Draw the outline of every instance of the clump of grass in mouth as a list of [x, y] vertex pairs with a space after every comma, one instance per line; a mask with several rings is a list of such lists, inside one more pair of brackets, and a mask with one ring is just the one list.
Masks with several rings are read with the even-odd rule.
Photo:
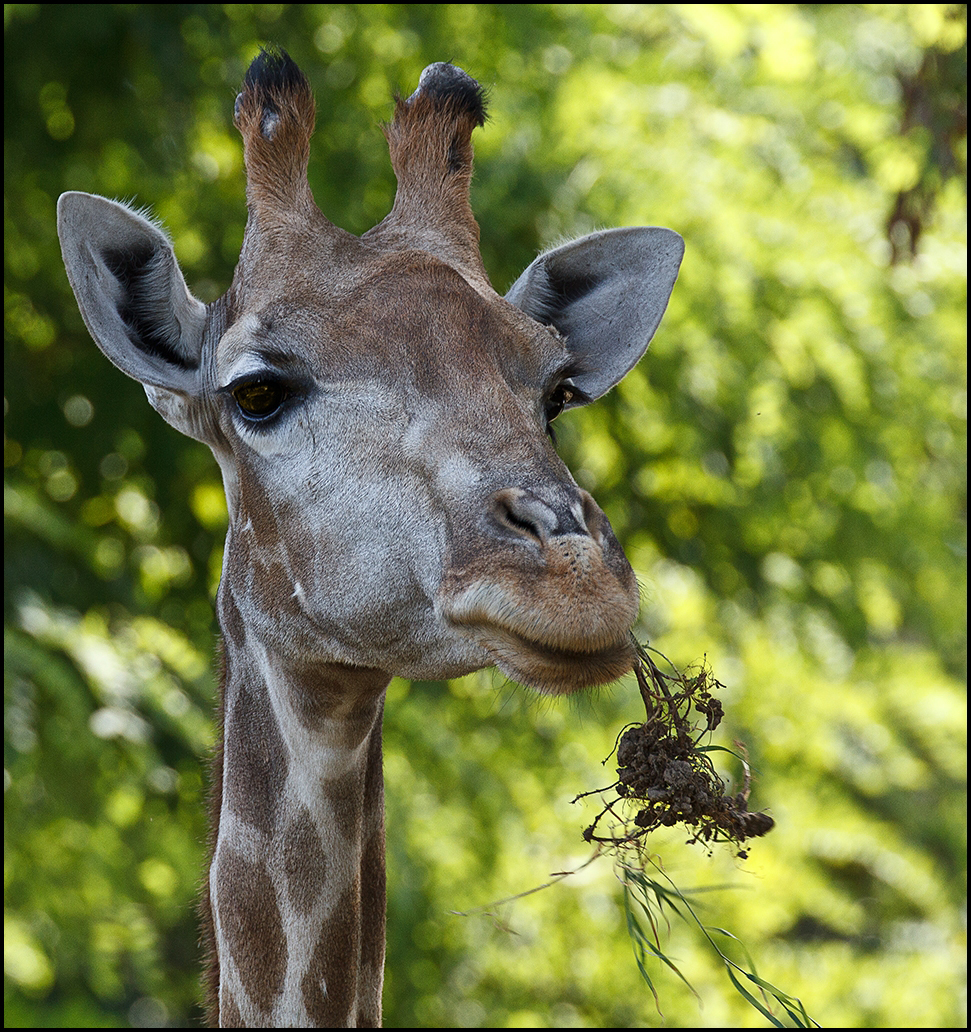
[[[706, 660], [682, 673], [661, 653], [633, 641], [638, 658], [634, 671], [646, 713], [644, 722], [628, 725], [619, 735], [616, 746], [617, 780], [606, 788], [580, 794], [574, 801], [596, 794], [613, 793], [583, 835], [586, 841], [616, 855], [618, 875], [623, 885], [627, 924], [640, 972], [660, 1008], [660, 999], [647, 964], [652, 958], [665, 965], [691, 988], [687, 978], [661, 948], [659, 921], [666, 911], [695, 926], [720, 959], [735, 990], [775, 1027], [820, 1027], [807, 1013], [801, 1001], [777, 988], [758, 974], [753, 960], [739, 939], [724, 929], [707, 927], [698, 916], [691, 895], [678, 888], [646, 846], [646, 837], [656, 828], [683, 825], [691, 832], [686, 844], [726, 842], [737, 848], [739, 858], [747, 859], [746, 840], [766, 835], [775, 825], [771, 815], [748, 810], [751, 777], [744, 745], [735, 742], [736, 752], [709, 744], [709, 737], [725, 716], [722, 704], [712, 693], [725, 686], [714, 677]], [[711, 762], [711, 754], [721, 751], [740, 759], [744, 773], [742, 791], [730, 796]], [[743, 955], [736, 961], [724, 949], [731, 943]], [[670, 674], [660, 669], [651, 653], [669, 666]]]
[[[724, 716], [723, 705], [712, 693], [725, 686], [714, 677], [706, 661], [681, 673], [662, 654], [636, 643], [637, 661], [634, 671], [647, 716], [642, 723], [629, 725], [620, 735], [616, 747], [617, 781], [606, 788], [580, 794], [577, 799], [597, 793], [615, 793], [583, 834], [585, 841], [618, 848], [639, 850], [643, 839], [654, 829], [684, 824], [692, 833], [687, 843], [725, 841], [738, 846], [740, 858], [748, 855], [742, 845], [746, 840], [767, 834], [775, 824], [767, 813], [748, 811], [750, 774], [743, 746], [736, 742], [745, 773], [743, 790], [735, 795], [726, 794], [725, 785], [712, 764], [710, 753], [725, 750], [705, 743]], [[617, 823], [604, 834], [600, 824], [608, 815]], [[652, 657], [652, 652], [669, 665], [670, 673], [662, 671]]]

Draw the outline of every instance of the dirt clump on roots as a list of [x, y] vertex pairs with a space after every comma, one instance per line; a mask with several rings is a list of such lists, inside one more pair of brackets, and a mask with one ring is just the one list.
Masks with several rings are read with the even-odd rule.
[[[711, 694], [722, 686], [705, 662], [682, 673], [669, 664], [672, 674], [658, 668], [647, 648], [639, 645], [635, 673], [646, 712], [645, 722], [628, 726], [621, 734], [616, 745], [617, 781], [605, 789], [584, 793], [576, 799], [599, 793], [615, 793], [583, 834], [585, 841], [621, 848], [640, 848], [645, 837], [654, 829], [682, 824], [691, 832], [688, 843], [727, 842], [739, 847], [739, 856], [744, 859], [748, 853], [742, 846], [746, 840], [767, 834], [775, 824], [769, 814], [747, 810], [751, 779], [744, 747], [735, 742], [744, 771], [743, 791], [729, 796], [709, 757], [713, 751], [727, 751], [704, 743], [724, 718], [722, 703]], [[606, 832], [601, 827], [608, 815], [610, 826]]]

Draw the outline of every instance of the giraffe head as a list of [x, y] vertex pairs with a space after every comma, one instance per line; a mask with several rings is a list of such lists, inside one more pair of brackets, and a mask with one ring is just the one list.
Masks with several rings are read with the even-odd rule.
[[665, 309], [680, 264], [683, 241], [670, 230], [646, 228], [597, 233], [540, 256], [502, 298], [492, 289], [478, 253], [478, 229], [469, 204], [473, 129], [485, 120], [481, 88], [448, 63], [431, 65], [385, 131], [399, 185], [392, 212], [360, 239], [332, 225], [316, 207], [306, 177], [315, 108], [308, 83], [287, 55], [263, 52], [249, 70], [234, 113], [246, 150], [248, 220], [240, 259], [228, 294], [207, 306], [190, 295], [165, 233], [128, 206], [85, 194], [64, 194], [57, 209], [66, 268], [90, 333], [111, 361], [144, 385], [150, 402], [172, 426], [210, 446], [222, 470], [231, 516], [219, 604], [224, 633], [250, 636], [296, 664], [337, 663], [425, 679], [453, 676], [493, 664], [516, 680], [548, 692], [566, 692], [613, 680], [631, 667], [630, 631], [639, 607], [636, 579], [600, 508], [575, 482], [553, 448], [548, 427], [562, 410], [592, 401], [618, 382], [644, 353]]

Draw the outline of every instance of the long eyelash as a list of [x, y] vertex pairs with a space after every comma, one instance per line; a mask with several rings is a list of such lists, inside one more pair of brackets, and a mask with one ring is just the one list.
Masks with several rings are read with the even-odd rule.
[[283, 382], [283, 378], [281, 374], [274, 370], [268, 370], [257, 373], [250, 373], [241, 375], [236, 378], [225, 386], [219, 389], [220, 394], [232, 395], [236, 390], [243, 386], [250, 384], [261, 384], [275, 382]]
[[561, 382], [567, 380], [572, 380], [584, 374], [592, 371], [589, 363], [582, 358], [576, 355], [571, 355], [565, 365], [557, 371], [557, 379]]

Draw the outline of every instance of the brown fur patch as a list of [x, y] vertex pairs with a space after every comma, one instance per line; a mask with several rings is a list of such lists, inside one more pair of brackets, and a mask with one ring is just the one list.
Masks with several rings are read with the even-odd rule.
[[265, 487], [258, 476], [254, 475], [244, 467], [240, 471], [240, 504], [242, 512], [253, 523], [252, 537], [259, 542], [259, 551], [263, 553], [274, 551], [281, 539], [281, 531], [275, 511]]
[[308, 1015], [316, 1027], [339, 1027], [354, 1024], [353, 1015], [357, 991], [360, 948], [360, 903], [356, 885], [348, 889], [334, 910], [315, 949], [312, 962], [302, 981], [301, 988]]
[[276, 831], [280, 790], [287, 777], [289, 763], [286, 749], [276, 722], [264, 685], [254, 678], [250, 680], [245, 673], [230, 670], [232, 699], [228, 701], [229, 718], [225, 733], [226, 775], [224, 788], [226, 804], [236, 816], [269, 836]]
[[348, 842], [360, 841], [364, 816], [363, 800], [365, 772], [359, 769], [352, 769], [340, 777], [325, 783], [322, 787], [323, 795], [330, 804], [334, 819], [334, 832]]
[[302, 914], [308, 913], [319, 898], [327, 876], [327, 861], [317, 829], [308, 810], [303, 807], [297, 817], [290, 821], [286, 829], [284, 841], [284, 861], [290, 903]]
[[296, 714], [302, 725], [310, 730], [320, 729], [326, 720], [341, 720], [347, 724], [347, 748], [353, 748], [369, 734], [376, 721], [376, 709], [390, 680], [389, 676], [381, 671], [330, 664], [310, 666], [302, 670], [292, 693], [292, 700]]
[[245, 1027], [241, 1013], [235, 1000], [228, 991], [217, 1016], [217, 1020], [212, 1022], [210, 1027]]
[[266, 1015], [283, 989], [288, 955], [280, 911], [271, 879], [263, 867], [231, 853], [221, 859], [217, 873], [220, 927], [250, 998]]

